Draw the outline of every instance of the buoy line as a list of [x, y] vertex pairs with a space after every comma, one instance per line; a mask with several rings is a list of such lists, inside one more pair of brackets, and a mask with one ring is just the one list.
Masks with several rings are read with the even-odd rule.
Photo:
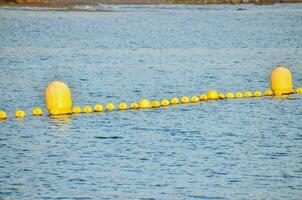
[[[112, 103], [107, 103], [104, 107], [100, 104], [96, 104], [93, 108], [86, 104], [82, 109], [79, 105], [72, 106], [71, 92], [68, 86], [64, 83], [60, 81], [54, 81], [48, 85], [45, 91], [45, 96], [46, 108], [50, 116], [51, 115], [76, 114], [85, 113], [97, 113], [105, 111], [111, 111], [118, 110], [123, 111], [127, 110], [148, 109], [164, 107], [167, 107], [171, 105], [185, 104], [202, 102], [214, 100], [247, 98], [257, 98], [265, 96], [278, 97], [285, 95], [302, 94], [302, 86], [293, 90], [293, 84], [291, 72], [288, 68], [282, 66], [278, 66], [271, 71], [270, 79], [271, 89], [266, 89], [263, 93], [258, 90], [253, 92], [249, 91], [232, 93], [233, 92], [219, 93], [215, 90], [208, 91], [207, 94], [202, 94], [198, 96], [183, 96], [179, 98], [175, 97], [168, 99], [165, 98], [160, 101], [155, 100], [150, 102], [149, 100], [144, 98], [138, 102], [133, 102], [128, 106], [126, 102], [122, 102], [116, 106]], [[26, 112], [19, 108], [15, 113], [15, 118], [21, 119], [26, 117]], [[32, 110], [32, 116], [43, 116], [43, 108], [37, 107]], [[0, 120], [5, 120], [9, 117], [6, 112], [0, 109]]]

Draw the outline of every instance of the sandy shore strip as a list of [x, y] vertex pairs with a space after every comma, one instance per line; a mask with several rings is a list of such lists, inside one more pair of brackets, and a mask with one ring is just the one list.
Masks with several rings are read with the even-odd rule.
[[90, 5], [103, 4], [241, 4], [245, 3], [262, 4], [286, 3], [302, 3], [302, 0], [0, 0], [0, 6], [28, 7], [37, 7], [60, 8], [64, 8], [75, 9], [80, 10], [80, 6]]

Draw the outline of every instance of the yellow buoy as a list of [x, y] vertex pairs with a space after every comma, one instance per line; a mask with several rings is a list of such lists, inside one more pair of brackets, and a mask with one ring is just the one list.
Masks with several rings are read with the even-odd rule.
[[175, 97], [173, 98], [171, 98], [170, 102], [172, 102], [170, 103], [174, 105], [179, 104], [179, 99]]
[[161, 105], [165, 107], [170, 105], [170, 104], [169, 100], [165, 99], [164, 98], [161, 102]]
[[240, 92], [237, 92], [235, 95], [236, 98], [243, 98], [244, 95]]
[[189, 98], [187, 96], [183, 96], [182, 98], [181, 96], [181, 103], [182, 103], [184, 104], [189, 103]]
[[190, 103], [195, 103], [199, 102], [199, 98], [196, 96], [192, 96], [190, 100], [192, 102]]
[[139, 107], [139, 106], [136, 102], [132, 102], [134, 103], [131, 103], [130, 108], [133, 109], [138, 109]]
[[230, 99], [234, 98], [234, 94], [230, 92], [229, 91], [226, 95], [226, 98]]
[[94, 107], [94, 111], [97, 112], [102, 112], [103, 110], [103, 106], [100, 104], [96, 104]]
[[18, 118], [23, 118], [27, 115], [26, 114], [24, 110], [17, 110], [15, 113], [15, 117]]
[[267, 90], [266, 89], [264, 93], [265, 95], [266, 96], [272, 96], [273, 95], [273, 91], [268, 89]]
[[200, 97], [200, 101], [203, 101], [208, 100], [208, 96], [204, 94], [200, 95], [199, 99]]
[[119, 104], [119, 110], [127, 110], [128, 108], [127, 104], [123, 102]]
[[254, 93], [254, 97], [261, 97], [262, 95], [263, 94], [259, 91], [255, 91]]
[[109, 103], [106, 105], [106, 109], [109, 111], [111, 111], [115, 109], [115, 105], [113, 103]]
[[208, 91], [207, 95], [208, 99], [213, 100], [218, 99], [218, 95], [217, 91], [213, 90], [209, 90], [211, 91]]
[[152, 104], [152, 108], [159, 108], [161, 105], [159, 101], [153, 101]]
[[81, 113], [81, 108], [78, 106], [76, 106], [72, 108], [72, 113], [76, 114]]
[[302, 94], [302, 88], [297, 88], [296, 91], [297, 94]]
[[293, 84], [291, 71], [287, 68], [283, 66], [280, 65], [278, 66], [272, 70], [270, 77], [271, 84], [271, 88], [274, 92], [278, 90], [279, 91], [283, 94], [290, 94], [293, 88]]
[[0, 120], [4, 120], [7, 119], [7, 113], [4, 111], [0, 111]]
[[89, 106], [84, 106], [83, 111], [85, 113], [91, 113], [92, 112], [92, 108]]
[[277, 90], [274, 92], [275, 96], [282, 96], [283, 95], [281, 91], [279, 90]]
[[64, 83], [60, 81], [54, 81], [48, 85], [45, 91], [45, 95], [46, 107], [49, 113], [49, 114], [54, 115], [67, 114], [71, 113], [72, 109], [72, 99], [70, 90], [68, 86]]
[[222, 93], [219, 93], [218, 96], [219, 99], [224, 99], [225, 97], [226, 96]]
[[34, 108], [32, 111], [32, 115], [35, 116], [42, 116], [43, 114], [43, 110], [41, 108], [37, 107], [38, 108]]
[[152, 107], [150, 101], [147, 99], [142, 99], [139, 103], [139, 107], [143, 109], [148, 109]]
[[247, 98], [252, 97], [252, 93], [250, 91], [246, 91], [244, 94], [244, 97]]

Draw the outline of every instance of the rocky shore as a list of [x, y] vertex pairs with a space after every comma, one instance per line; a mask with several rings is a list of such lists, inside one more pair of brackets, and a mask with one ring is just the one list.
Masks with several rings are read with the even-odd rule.
[[85, 5], [101, 3], [106, 4], [237, 4], [244, 3], [263, 4], [286, 3], [302, 3], [302, 0], [0, 0], [0, 6], [30, 6], [53, 7], [60, 7], [76, 5]]

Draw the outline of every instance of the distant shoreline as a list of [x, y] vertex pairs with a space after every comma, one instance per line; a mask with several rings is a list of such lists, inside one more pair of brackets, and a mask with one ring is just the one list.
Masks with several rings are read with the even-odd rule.
[[247, 3], [260, 5], [264, 4], [285, 3], [302, 3], [302, 0], [0, 0], [0, 6], [21, 7], [37, 7], [58, 8], [71, 7], [90, 5], [95, 5], [99, 3], [104, 4], [200, 4], [198, 5], [207, 4], [249, 4]]

